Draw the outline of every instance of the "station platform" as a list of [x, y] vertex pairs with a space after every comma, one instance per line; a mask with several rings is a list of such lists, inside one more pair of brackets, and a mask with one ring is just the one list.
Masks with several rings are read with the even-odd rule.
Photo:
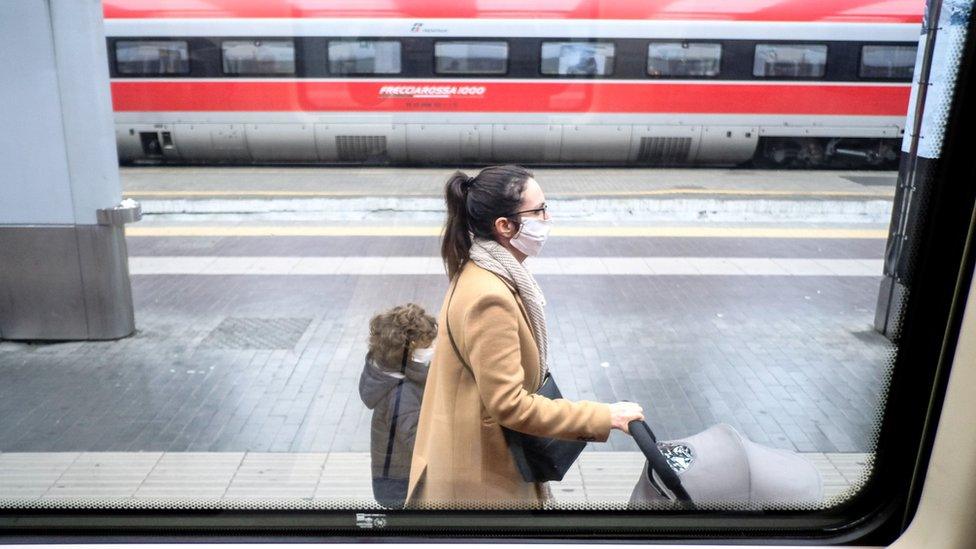
[[[276, 509], [334, 509], [341, 506], [382, 509], [373, 499], [370, 477], [370, 457], [368, 453], [300, 453], [296, 454], [245, 452], [208, 453], [194, 452], [66, 452], [62, 453], [0, 453], [0, 501], [6, 509], [64, 504], [84, 500], [87, 507], [131, 508], [177, 500], [182, 508], [248, 508], [272, 502]], [[585, 452], [561, 481], [550, 483], [557, 508], [624, 508], [644, 464], [643, 453], [635, 452]], [[862, 485], [870, 468], [870, 456], [866, 454], [835, 454], [809, 453], [803, 455], [817, 467], [823, 480], [825, 508], [844, 501]]]
[[[141, 487], [178, 491], [215, 467], [223, 468], [207, 491], [223, 497], [265, 490], [259, 469], [299, 475], [297, 494], [313, 500], [342, 493], [339, 484], [320, 493], [315, 487], [345, 478], [352, 498], [367, 490], [370, 413], [356, 394], [372, 315], [398, 304], [415, 301], [436, 316], [448, 283], [439, 260], [439, 236], [443, 218], [442, 183], [451, 170], [300, 168], [125, 168], [126, 194], [142, 201], [149, 214], [126, 229], [137, 333], [119, 341], [44, 343], [0, 341], [0, 416], [0, 472], [33, 467], [30, 456], [49, 455], [53, 463], [23, 489], [34, 498], [81, 493], [99, 477], [92, 466], [133, 467], [106, 497], [138, 497]], [[661, 439], [681, 438], [725, 421], [756, 442], [813, 456], [837, 494], [851, 486], [868, 465], [895, 348], [872, 328], [887, 234], [883, 205], [890, 207], [895, 175], [877, 173], [751, 172], [722, 170], [535, 170], [557, 212], [554, 231], [542, 255], [527, 262], [545, 291], [554, 369], [567, 399], [638, 402]], [[606, 443], [588, 445], [578, 479], [564, 496], [619, 499], [632, 488], [640, 458], [630, 437], [615, 431]], [[696, 211], [702, 200], [730, 205], [721, 213]], [[585, 468], [597, 462], [615, 463], [613, 472]], [[601, 493], [597, 486], [616, 482], [613, 494]], [[619, 482], [598, 477], [622, 470]], [[648, 201], [671, 201], [666, 211]]]
[[[864, 224], [885, 225], [890, 221], [896, 174], [887, 172], [784, 171], [693, 169], [565, 169], [543, 168], [533, 172], [543, 188], [551, 213], [558, 220], [571, 220], [581, 227], [638, 224], [734, 223]], [[245, 216], [248, 222], [262, 220], [311, 222], [329, 220], [360, 225], [422, 223], [436, 226], [442, 221], [444, 209], [443, 186], [453, 169], [417, 168], [243, 168], [143, 167], [122, 169], [125, 196], [139, 200], [146, 216], [184, 216], [180, 221], [201, 221], [201, 215], [222, 216], [222, 222]], [[465, 171], [475, 175], [477, 167]]]
[[[265, 226], [259, 237], [242, 221], [222, 235], [127, 237], [138, 332], [125, 340], [38, 344], [0, 341], [5, 383], [0, 388], [0, 451], [164, 451], [350, 452], [367, 451], [370, 413], [359, 400], [356, 389], [366, 349], [369, 317], [396, 304], [415, 302], [436, 314], [449, 281], [439, 267], [437, 234], [413, 235], [392, 226], [379, 236], [293, 236]], [[757, 442], [802, 452], [870, 452], [893, 347], [872, 326], [885, 239], [838, 236], [814, 238], [646, 236], [619, 237], [553, 236], [542, 257], [532, 259], [547, 297], [553, 365], [567, 398], [641, 402], [662, 438], [679, 438], [724, 420]], [[594, 451], [631, 451], [633, 441], [617, 431]]]
[[[612, 168], [530, 168], [550, 199], [654, 197], [684, 197], [812, 199], [889, 199], [893, 197], [897, 173], [881, 171], [788, 170]], [[121, 174], [125, 195], [138, 200], [240, 198], [393, 197], [424, 197], [443, 198], [443, 185], [456, 168], [295, 167], [151, 167], [122, 167]], [[463, 167], [468, 176], [476, 175], [480, 167]]]

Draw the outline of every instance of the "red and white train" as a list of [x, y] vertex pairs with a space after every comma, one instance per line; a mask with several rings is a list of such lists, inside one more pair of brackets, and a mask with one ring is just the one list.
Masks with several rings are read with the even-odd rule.
[[904, 128], [924, 1], [892, 0], [412, 0], [105, 0], [104, 12], [120, 160], [201, 163], [371, 163], [426, 164], [487, 163], [640, 165], [737, 164], [824, 166], [853, 163], [886, 166], [896, 161]]

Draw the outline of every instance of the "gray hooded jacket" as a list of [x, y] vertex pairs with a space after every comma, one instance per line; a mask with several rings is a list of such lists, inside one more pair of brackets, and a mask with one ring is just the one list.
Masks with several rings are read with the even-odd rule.
[[373, 410], [371, 429], [371, 457], [373, 478], [388, 477], [402, 479], [408, 479], [420, 408], [428, 371], [428, 364], [418, 362], [408, 359], [401, 389], [397, 421], [389, 463], [388, 470], [385, 471], [398, 385], [401, 379], [379, 368], [368, 355], [360, 378], [359, 389], [361, 399], [368, 408]]

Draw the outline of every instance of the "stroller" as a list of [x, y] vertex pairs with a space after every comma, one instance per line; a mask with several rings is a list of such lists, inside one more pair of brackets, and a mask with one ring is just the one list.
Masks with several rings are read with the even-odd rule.
[[819, 472], [808, 460], [794, 452], [766, 447], [748, 440], [728, 424], [718, 424], [685, 439], [658, 442], [647, 422], [636, 420], [629, 424], [629, 431], [647, 459], [639, 480], [632, 492], [629, 504], [630, 508], [650, 508], [675, 503], [690, 510], [698, 506], [757, 509], [772, 505], [809, 508], [823, 503], [823, 483]]

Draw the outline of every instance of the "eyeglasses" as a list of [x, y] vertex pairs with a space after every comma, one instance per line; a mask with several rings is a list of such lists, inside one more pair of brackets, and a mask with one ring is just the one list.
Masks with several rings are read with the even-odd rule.
[[545, 216], [548, 207], [546, 203], [544, 203], [540, 208], [518, 211], [510, 215], [513, 217], [521, 214], [536, 213], [541, 212]]

